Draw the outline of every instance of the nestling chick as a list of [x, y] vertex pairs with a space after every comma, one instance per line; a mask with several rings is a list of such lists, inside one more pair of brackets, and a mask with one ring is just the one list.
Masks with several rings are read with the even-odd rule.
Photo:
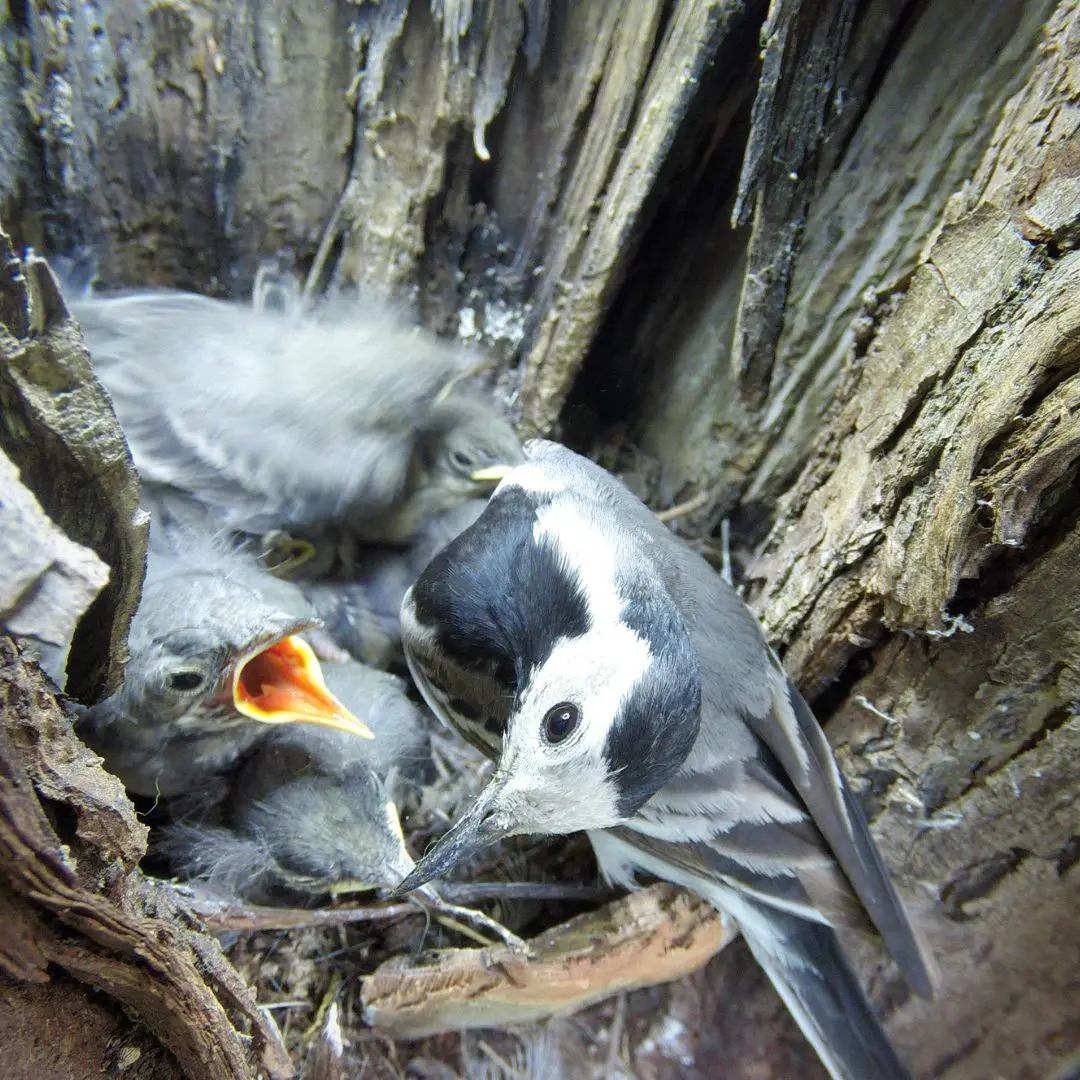
[[831, 927], [874, 924], [916, 992], [931, 993], [931, 966], [821, 729], [733, 588], [606, 471], [560, 446], [537, 440], [526, 445], [527, 464], [510, 471], [477, 522], [433, 559], [407, 595], [402, 610], [403, 639], [410, 668], [430, 705], [450, 725], [499, 763], [494, 778], [472, 807], [420, 862], [399, 893], [443, 873], [479, 846], [519, 833], [561, 834], [587, 829], [603, 874], [616, 883], [632, 885], [638, 873], [656, 876], [694, 890], [737, 921], [751, 948], [835, 1080], [909, 1080], [909, 1074], [874, 1015]]
[[301, 634], [318, 625], [298, 588], [272, 578], [253, 557], [197, 530], [153, 530], [142, 597], [128, 636], [130, 657], [122, 686], [111, 696], [87, 710], [79, 721], [79, 733], [133, 793], [151, 796], [185, 793], [226, 771], [267, 734], [273, 724], [317, 724], [369, 739], [372, 733], [327, 688], [316, 656]]
[[203, 879], [231, 893], [258, 902], [307, 902], [332, 892], [390, 888], [414, 866], [404, 844], [392, 789], [402, 780], [419, 784], [430, 762], [430, 744], [424, 716], [407, 700], [401, 679], [357, 664], [326, 664], [324, 670], [329, 687], [376, 733], [372, 742], [323, 729], [297, 726], [270, 731], [239, 766], [223, 803], [166, 829], [160, 848], [183, 877]]
[[[415, 867], [405, 845], [393, 792], [402, 783], [421, 784], [430, 764], [430, 742], [424, 717], [405, 697], [403, 680], [358, 664], [326, 664], [327, 683], [377, 735], [372, 743], [308, 726], [273, 730], [241, 764], [223, 800], [216, 805], [203, 804], [185, 820], [167, 828], [159, 849], [185, 878], [199, 878], [251, 901], [307, 903], [324, 895], [392, 888]], [[424, 904], [437, 918], [454, 917], [505, 940], [515, 950], [525, 949], [521, 940], [481, 912], [446, 902], [430, 884], [419, 890]]]
[[326, 317], [253, 308], [182, 292], [152, 291], [110, 298], [83, 298], [70, 305], [84, 332], [96, 373], [111, 396], [144, 486], [144, 502], [159, 520], [207, 517], [214, 525], [258, 535], [278, 529], [307, 535], [330, 523], [344, 525], [364, 541], [405, 542], [428, 517], [489, 490], [507, 467], [521, 461], [520, 444], [493, 405], [458, 393], [454, 385], [469, 373], [463, 353], [399, 326], [379, 313], [337, 310]]
[[472, 499], [432, 517], [422, 524], [406, 547], [383, 545], [365, 547], [356, 552], [348, 570], [348, 581], [297, 582], [332, 638], [363, 662], [384, 668], [400, 656], [400, 610], [405, 594], [431, 559], [447, 544], [477, 519], [487, 503], [487, 499]]

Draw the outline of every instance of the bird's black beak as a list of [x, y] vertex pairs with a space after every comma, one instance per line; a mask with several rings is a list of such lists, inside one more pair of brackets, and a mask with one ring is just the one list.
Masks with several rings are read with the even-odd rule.
[[513, 830], [501, 807], [503, 784], [496, 777], [455, 825], [426, 853], [413, 870], [391, 893], [391, 898], [400, 898], [422, 886], [433, 879], [444, 876], [466, 857], [487, 846], [510, 835]]

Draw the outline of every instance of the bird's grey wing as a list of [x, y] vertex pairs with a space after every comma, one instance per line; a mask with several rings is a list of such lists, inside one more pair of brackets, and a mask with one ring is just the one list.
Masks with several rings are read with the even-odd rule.
[[[803, 825], [790, 830], [772, 826], [761, 831], [751, 843], [739, 842], [738, 826], [726, 838], [683, 842], [663, 840], [626, 826], [589, 834], [605, 877], [628, 886], [641, 871], [681, 885], [704, 897], [736, 921], [756, 957], [835, 1080], [910, 1080], [910, 1076], [870, 1007], [861, 986], [848, 965], [833, 928], [822, 923], [818, 905], [812, 902], [800, 878], [820, 859], [823, 849], [810, 842], [813, 826]], [[680, 824], [668, 816], [665, 825], [694, 829], [693, 816]], [[800, 842], [799, 833], [806, 833], [807, 844]], [[682, 793], [690, 800], [689, 786]]]
[[254, 532], [333, 520], [377, 518], [396, 502], [406, 484], [417, 420], [459, 370], [455, 352], [375, 318], [328, 326], [183, 293], [152, 292], [111, 299], [83, 301], [75, 305], [98, 376], [111, 396], [141, 477], [152, 483], [185, 491], [215, 511], [227, 526]]
[[513, 700], [513, 694], [498, 678], [494, 670], [485, 666], [467, 668], [454, 661], [438, 644], [435, 633], [418, 621], [410, 590], [401, 608], [402, 641], [409, 670], [426, 703], [441, 721], [492, 760], [499, 760]]
[[911, 1080], [911, 1073], [903, 1063], [867, 999], [832, 929], [773, 910], [757, 909], [763, 934], [752, 929], [748, 905], [739, 924], [753, 953], [834, 1080]]
[[932, 997], [935, 977], [929, 953], [905, 909], [871, 835], [866, 818], [838, 766], [830, 746], [816, 718], [770, 650], [770, 708], [760, 715], [747, 714], [747, 722], [757, 737], [768, 746], [809, 812], [874, 925], [876, 926], [913, 989], [923, 997]]
[[207, 453], [207, 429], [213, 422], [211, 409], [204, 416], [206, 388], [193, 411], [188, 381], [192, 364], [210, 376], [227, 371], [236, 354], [231, 345], [231, 320], [236, 314], [218, 301], [190, 294], [156, 291], [106, 299], [89, 299], [73, 303], [73, 311], [82, 328], [97, 376], [109, 395], [154, 509], [181, 509], [185, 495], [202, 505], [244, 520], [259, 512], [262, 500], [257, 500], [220, 465], [212, 451]]
[[699, 839], [690, 829], [706, 830], [704, 849], [671, 854], [673, 859], [705, 861], [711, 875], [738, 882], [761, 902], [837, 925], [857, 925], [868, 917], [881, 934], [912, 988], [925, 997], [932, 993], [932, 965], [885, 868], [862, 813], [838, 767], [822, 729], [762, 639], [754, 621], [734, 592], [709, 570], [713, 588], [700, 588], [693, 638], [702, 660], [704, 680], [701, 735], [683, 770], [644, 807], [642, 812], [685, 815], [685, 822], [673, 821], [657, 835]]
[[749, 757], [704, 762], [700, 756], [661, 789], [627, 824], [608, 831], [649, 858], [691, 876], [705, 893], [714, 885], [809, 920], [840, 925], [865, 925], [865, 916], [805, 808], [754, 748]]

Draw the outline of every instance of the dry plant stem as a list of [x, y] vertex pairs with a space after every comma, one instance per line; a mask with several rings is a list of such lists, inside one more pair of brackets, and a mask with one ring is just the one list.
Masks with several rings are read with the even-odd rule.
[[418, 899], [421, 904], [431, 909], [433, 917], [450, 925], [483, 944], [491, 944], [480, 935], [467, 931], [465, 927], [457, 925], [455, 919], [470, 923], [493, 934], [514, 952], [523, 955], [529, 955], [529, 948], [521, 938], [503, 926], [499, 922], [479, 911], [448, 902], [432, 890], [430, 894], [425, 892]]
[[614, 1080], [622, 1054], [622, 1043], [626, 1014], [626, 993], [620, 993], [616, 999], [613, 1019], [609, 1031], [609, 1046], [605, 1069], [606, 1080]]
[[[386, 921], [423, 913], [423, 908], [409, 902], [345, 906], [329, 908], [282, 908], [250, 904], [236, 898], [224, 897], [186, 885], [173, 885], [172, 890], [178, 903], [202, 920], [208, 929], [217, 932], [253, 933], [273, 929], [283, 930], [350, 925], [354, 923]], [[453, 901], [462, 900], [473, 902], [489, 899], [527, 899], [597, 901], [610, 897], [610, 890], [524, 882], [440, 885], [452, 902], [441, 901], [447, 914], [469, 913], [469, 919], [503, 937], [507, 931], [481, 913], [457, 906]]]
[[659, 521], [666, 524], [690, 514], [706, 505], [710, 498], [709, 492], [701, 492], [691, 498], [662, 511], [658, 511], [655, 515]]
[[583, 886], [538, 882], [489, 882], [467, 883], [444, 882], [439, 885], [441, 895], [455, 902], [473, 903], [488, 899], [513, 900], [529, 900], [597, 902], [612, 899], [612, 889], [596, 886]]

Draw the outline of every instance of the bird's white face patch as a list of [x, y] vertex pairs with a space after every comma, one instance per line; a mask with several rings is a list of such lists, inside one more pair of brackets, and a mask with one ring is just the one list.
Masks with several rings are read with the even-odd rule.
[[[585, 635], [558, 639], [546, 659], [529, 673], [513, 714], [505, 742], [502, 769], [511, 775], [521, 813], [537, 812], [542, 801], [542, 832], [568, 832], [614, 825], [621, 819], [617, 809], [619, 795], [604, 755], [608, 737], [623, 701], [646, 674], [654, 658], [648, 641], [621, 620], [624, 602], [616, 587], [615, 574], [619, 553], [616, 540], [570, 500], [557, 500], [538, 509], [534, 541], [553, 546], [566, 568], [579, 582], [589, 611], [591, 628]], [[553, 745], [544, 735], [544, 718], [549, 710], [566, 701], [580, 709], [579, 726], [562, 742]]]
[[[509, 737], [510, 744], [533, 744], [553, 759], [575, 747], [577, 752], [586, 750], [600, 762], [607, 736], [623, 700], [646, 673], [653, 657], [647, 643], [623, 623], [595, 628], [583, 637], [558, 640], [545, 663], [533, 671], [519, 700]], [[544, 740], [542, 732], [543, 719], [548, 710], [561, 702], [571, 702], [581, 710], [579, 729], [564, 743], [551, 746]]]
[[618, 592], [615, 582], [615, 568], [623, 554], [616, 538], [610, 531], [601, 527], [589, 513], [567, 499], [560, 499], [539, 508], [533, 532], [535, 543], [550, 543], [570, 571], [575, 573], [583, 590], [594, 626], [618, 625], [625, 601]]

